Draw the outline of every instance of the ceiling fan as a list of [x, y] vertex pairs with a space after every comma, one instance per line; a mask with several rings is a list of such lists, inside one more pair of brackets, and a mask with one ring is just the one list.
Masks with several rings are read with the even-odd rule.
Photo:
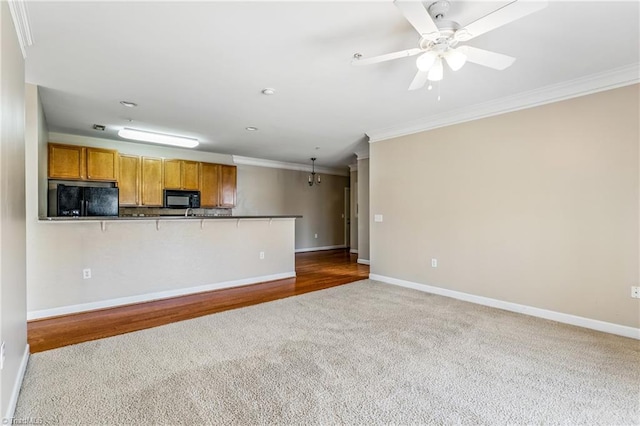
[[462, 42], [466, 42], [478, 36], [547, 7], [547, 1], [521, 1], [515, 0], [463, 27], [457, 22], [446, 19], [451, 3], [447, 0], [440, 0], [429, 3], [427, 7], [421, 1], [394, 0], [395, 5], [420, 35], [418, 47], [364, 59], [360, 54], [354, 55], [353, 65], [367, 65], [420, 54], [416, 61], [418, 72], [409, 86], [409, 90], [421, 89], [428, 81], [440, 81], [444, 73], [443, 61], [454, 71], [459, 70], [467, 61], [498, 70], [502, 70], [508, 67], [515, 61], [514, 57], [465, 45], [457, 46]]

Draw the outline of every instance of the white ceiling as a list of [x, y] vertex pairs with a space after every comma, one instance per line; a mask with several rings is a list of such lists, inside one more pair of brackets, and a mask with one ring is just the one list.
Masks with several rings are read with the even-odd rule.
[[[366, 133], [453, 113], [464, 108], [639, 63], [640, 2], [551, 1], [547, 8], [469, 41], [469, 45], [517, 57], [515, 64], [501, 72], [469, 63], [455, 73], [447, 68], [440, 86], [441, 100], [436, 101], [437, 90], [406, 91], [416, 72], [415, 57], [355, 68], [350, 63], [354, 52], [366, 57], [417, 47], [418, 35], [390, 1], [361, 2], [68, 2], [40, 1], [27, 3], [34, 44], [27, 48], [26, 81], [41, 86], [41, 97], [50, 131], [117, 139], [116, 133], [122, 126], [200, 138], [200, 150], [305, 164], [313, 156], [318, 157], [317, 165], [337, 167], [353, 163], [354, 152], [366, 147]], [[453, 2], [449, 18], [464, 25], [509, 2]], [[118, 104], [122, 99], [139, 104], [133, 110]], [[107, 125], [105, 133], [92, 130], [93, 123]], [[261, 95], [262, 88], [276, 88], [274, 96]], [[244, 130], [248, 125], [260, 128], [255, 133]]]

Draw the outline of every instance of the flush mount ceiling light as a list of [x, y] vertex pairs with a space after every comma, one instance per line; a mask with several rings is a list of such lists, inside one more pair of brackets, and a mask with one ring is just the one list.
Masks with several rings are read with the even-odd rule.
[[258, 129], [257, 127], [249, 126], [245, 128], [248, 131], [257, 131]]
[[178, 136], [137, 130], [128, 128], [123, 128], [118, 133], [119, 136], [126, 139], [148, 142], [169, 145], [189, 148], [193, 148], [199, 145], [199, 143], [197, 139]]
[[133, 108], [139, 106], [136, 103], [128, 101], [120, 101], [120, 104], [124, 106], [129, 108]]
[[271, 95], [275, 94], [275, 89], [271, 88], [266, 88], [261, 91], [264, 95]]

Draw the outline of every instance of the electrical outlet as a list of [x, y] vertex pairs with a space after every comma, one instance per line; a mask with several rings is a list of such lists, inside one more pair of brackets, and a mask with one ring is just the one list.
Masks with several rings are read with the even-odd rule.
[[437, 263], [437, 259], [433, 258], [431, 260], [431, 267], [433, 268], [437, 268], [438, 264]]
[[636, 286], [632, 286], [631, 289], [631, 297], [640, 299], [640, 287]]
[[83, 279], [90, 279], [92, 275], [91, 274], [91, 269], [87, 268], [88, 269], [83, 269]]
[[0, 345], [0, 370], [4, 369], [3, 368], [6, 355], [5, 344], [4, 340]]
[[265, 252], [263, 251], [262, 250], [259, 254], [259, 259], [263, 260], [265, 257]]
[[317, 239], [318, 238], [318, 234], [316, 233], [315, 232], [314, 238]]

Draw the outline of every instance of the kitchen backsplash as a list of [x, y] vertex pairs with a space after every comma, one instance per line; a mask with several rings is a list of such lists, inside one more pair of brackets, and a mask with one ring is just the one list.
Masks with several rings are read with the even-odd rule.
[[[185, 209], [153, 208], [134, 207], [119, 207], [119, 216], [177, 216], [185, 214]], [[190, 215], [201, 216], [232, 216], [232, 209], [216, 208], [211, 209], [207, 208], [198, 208], [190, 210]]]

